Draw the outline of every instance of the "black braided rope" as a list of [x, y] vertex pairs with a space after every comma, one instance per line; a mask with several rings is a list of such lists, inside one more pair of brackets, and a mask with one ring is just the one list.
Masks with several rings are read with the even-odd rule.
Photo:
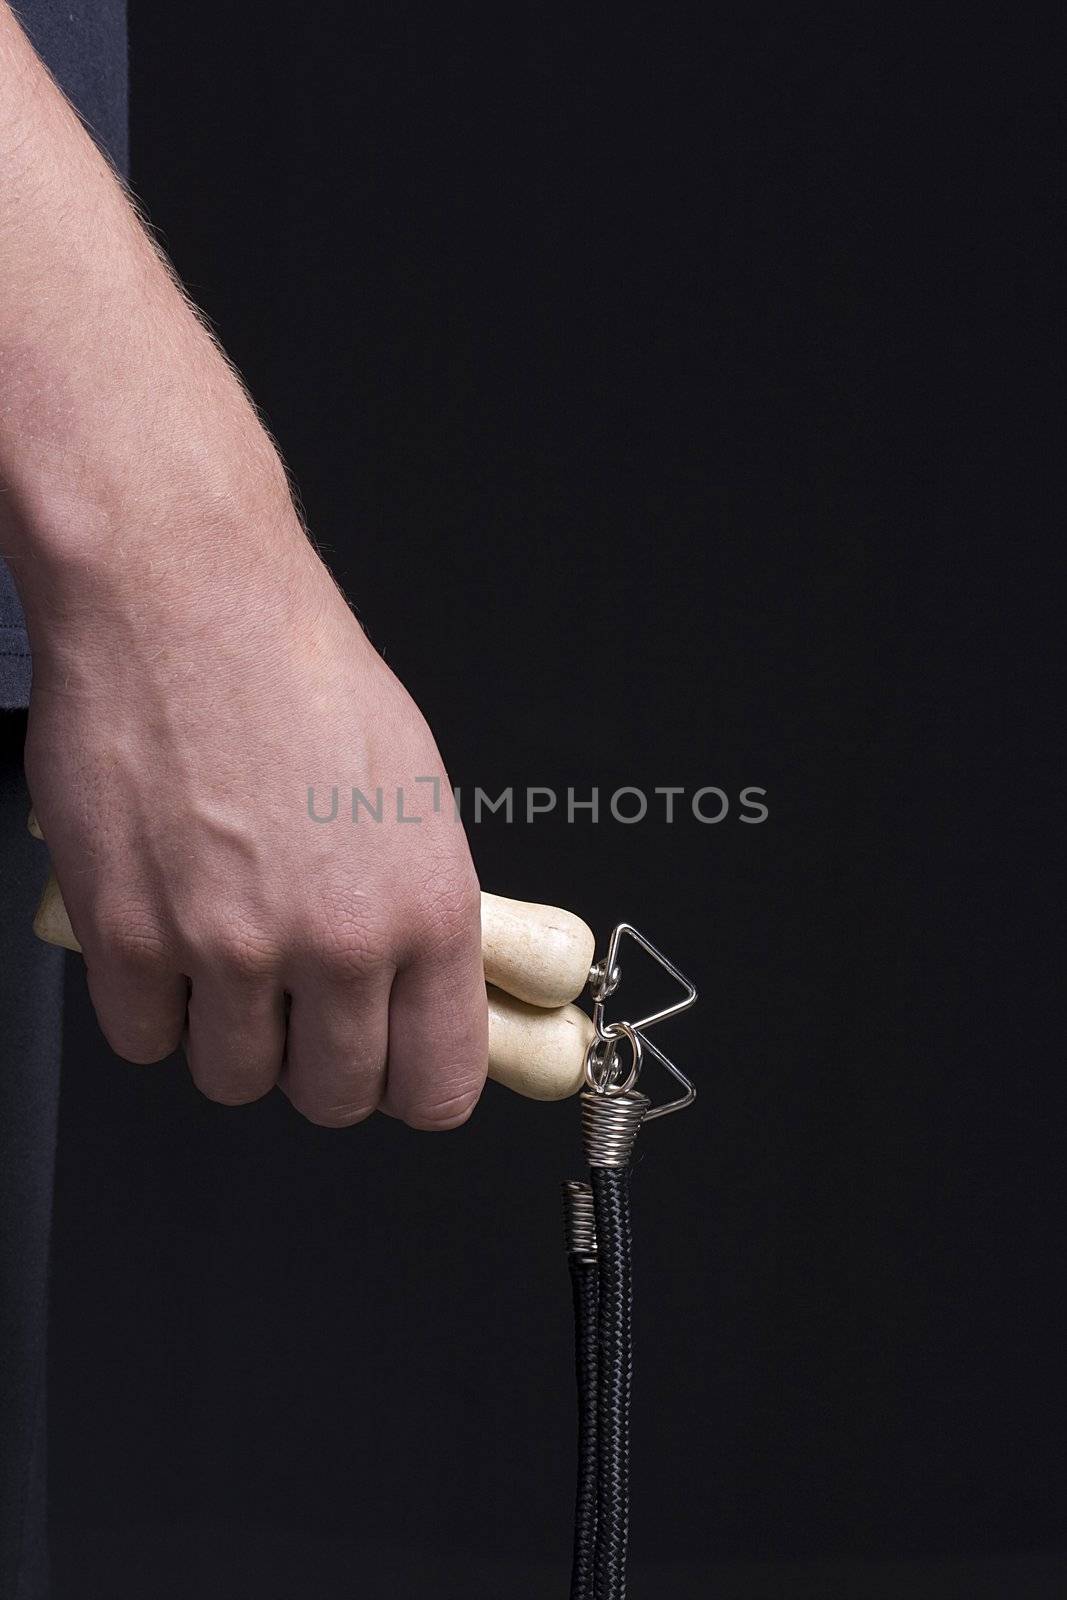
[[598, 1299], [597, 1518], [594, 1566], [594, 1600], [625, 1600], [629, 1521], [629, 1446], [632, 1369], [632, 1274], [628, 1168], [591, 1168], [598, 1258]]
[[577, 1472], [575, 1499], [574, 1538], [570, 1600], [595, 1600], [594, 1581], [594, 1556], [597, 1514], [597, 1268], [595, 1256], [572, 1253], [568, 1256], [573, 1295], [575, 1334], [575, 1357], [578, 1401]]

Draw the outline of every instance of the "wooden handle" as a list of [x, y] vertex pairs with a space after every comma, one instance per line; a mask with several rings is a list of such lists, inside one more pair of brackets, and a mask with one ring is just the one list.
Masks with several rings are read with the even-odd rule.
[[[566, 910], [483, 893], [481, 897], [483, 959], [489, 992], [489, 1076], [526, 1097], [542, 1100], [563, 1099], [582, 1087], [586, 1049], [593, 1032], [591, 1020], [572, 1003], [586, 984], [594, 952], [594, 935], [582, 920]], [[50, 872], [33, 924], [35, 934], [46, 943], [80, 952], [55, 874]], [[32, 812], [28, 827], [37, 838], [44, 838]]]
[[486, 981], [535, 1007], [557, 1007], [576, 999], [586, 985], [594, 955], [594, 934], [577, 915], [555, 907], [518, 901], [482, 892], [481, 901], [482, 950]]
[[548, 1101], [560, 1100], [576, 1093], [583, 1086], [586, 1050], [595, 1033], [592, 1020], [573, 1003], [551, 1009], [541, 1009], [491, 986], [487, 987], [489, 1012], [489, 1077], [527, 1098]]

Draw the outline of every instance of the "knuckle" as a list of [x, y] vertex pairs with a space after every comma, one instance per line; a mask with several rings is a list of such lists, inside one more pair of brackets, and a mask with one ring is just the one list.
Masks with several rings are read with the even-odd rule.
[[205, 1064], [200, 1054], [186, 1045], [187, 1064], [196, 1087], [205, 1098], [217, 1104], [234, 1107], [253, 1103], [263, 1098], [275, 1084], [275, 1074], [250, 1064], [222, 1063], [215, 1061]]
[[385, 940], [336, 930], [323, 940], [319, 957], [326, 976], [341, 984], [360, 980], [388, 965], [390, 959]]
[[342, 1129], [356, 1125], [368, 1119], [378, 1107], [374, 1105], [350, 1105], [343, 1104], [319, 1109], [307, 1119], [321, 1127], [333, 1129]]
[[196, 938], [196, 948], [199, 964], [223, 972], [234, 980], [250, 982], [264, 981], [274, 976], [280, 965], [280, 954], [276, 940], [260, 926], [240, 917], [230, 916], [219, 925], [203, 930]]
[[417, 944], [421, 956], [452, 955], [465, 946], [480, 941], [480, 892], [474, 872], [458, 866], [454, 871], [444, 871], [435, 878], [428, 897], [420, 909], [420, 928]]
[[224, 964], [234, 978], [250, 982], [260, 982], [271, 978], [278, 970], [279, 956], [272, 942], [265, 940], [259, 941], [249, 938], [239, 938], [230, 943], [225, 953]]
[[296, 1111], [308, 1122], [325, 1128], [344, 1128], [366, 1120], [379, 1108], [384, 1086], [384, 1061], [370, 1060], [359, 1063], [336, 1064], [326, 1077], [308, 1071], [307, 1061], [295, 1063], [291, 1063], [282, 1081], [284, 1091]]
[[295, 1108], [304, 1119], [316, 1126], [332, 1129], [341, 1129], [353, 1126], [366, 1120], [377, 1110], [378, 1101], [361, 1098], [334, 1103], [312, 1100], [304, 1100], [290, 1093], [289, 1097]]
[[262, 1082], [234, 1081], [223, 1080], [219, 1082], [197, 1082], [197, 1087], [206, 1099], [220, 1105], [234, 1107], [250, 1104], [262, 1099], [269, 1091], [270, 1085]]
[[101, 1028], [110, 1047], [117, 1056], [133, 1065], [153, 1065], [167, 1058], [177, 1047], [177, 1037], [169, 1038], [163, 1035], [158, 1025], [146, 1024], [139, 1026], [128, 1019], [118, 1026], [101, 1020]]
[[469, 1088], [450, 1095], [414, 1099], [402, 1112], [403, 1119], [410, 1127], [423, 1131], [449, 1131], [465, 1124], [470, 1118], [480, 1099], [481, 1088]]
[[96, 919], [94, 933], [94, 946], [107, 960], [136, 971], [151, 971], [162, 965], [166, 954], [166, 942], [155, 918], [149, 912], [116, 906], [102, 909]]
[[336, 897], [324, 904], [305, 939], [314, 960], [327, 978], [342, 984], [361, 979], [390, 964], [391, 955], [387, 930], [375, 923], [366, 904], [347, 898]]

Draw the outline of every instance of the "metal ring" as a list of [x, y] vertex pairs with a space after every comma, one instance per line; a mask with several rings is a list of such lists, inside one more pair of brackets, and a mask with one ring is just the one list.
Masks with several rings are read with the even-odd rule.
[[[643, 1042], [640, 1034], [628, 1022], [620, 1021], [610, 1025], [610, 1031], [593, 1039], [586, 1052], [585, 1073], [587, 1083], [598, 1094], [618, 1095], [629, 1092], [636, 1085], [642, 1064]], [[619, 1040], [626, 1038], [632, 1050], [632, 1064], [625, 1081], [619, 1082], [616, 1077], [616, 1067]]]

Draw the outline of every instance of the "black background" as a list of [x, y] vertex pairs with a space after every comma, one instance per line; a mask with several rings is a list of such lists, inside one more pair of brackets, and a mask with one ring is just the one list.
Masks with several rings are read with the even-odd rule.
[[[836, 1597], [1060, 1594], [1064, 1588], [1063, 1054], [1059, 1012], [1057, 719], [1049, 681], [1063, 620], [1050, 573], [1060, 502], [1038, 485], [1053, 447], [1042, 264], [1053, 212], [1053, 42], [1031, 23], [936, 7], [580, 7], [139, 2], [132, 7], [134, 183], [185, 280], [249, 382], [298, 482], [308, 520], [376, 642], [426, 712], [458, 785], [508, 786], [766, 787], [766, 824], [664, 822], [482, 822], [471, 839], [486, 888], [572, 906], [600, 931], [632, 919], [695, 976], [702, 1003], [663, 1034], [701, 1088], [695, 1109], [648, 1129], [634, 1183], [639, 1248], [634, 1596]], [[341, 1135], [304, 1126], [279, 1098], [235, 1113], [199, 1100], [178, 1065], [134, 1070], [106, 1056], [73, 967], [54, 1272], [53, 1465], [57, 1557], [63, 1597], [547, 1596], [565, 1592], [571, 1471], [570, 1325], [556, 1186], [579, 1165], [575, 1107], [533, 1107], [491, 1086], [469, 1127], [438, 1138], [382, 1120]]]

